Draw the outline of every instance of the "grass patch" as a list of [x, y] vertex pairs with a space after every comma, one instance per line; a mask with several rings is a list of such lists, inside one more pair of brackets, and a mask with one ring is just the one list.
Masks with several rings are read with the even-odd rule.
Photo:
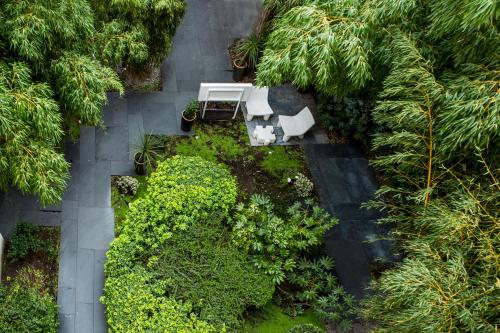
[[322, 329], [326, 329], [324, 323], [315, 315], [313, 311], [309, 309], [302, 315], [293, 318], [284, 313], [282, 309], [276, 305], [272, 304], [268, 304], [257, 313], [250, 318], [246, 319], [243, 326], [243, 333], [285, 333], [294, 326], [300, 324], [312, 324]]

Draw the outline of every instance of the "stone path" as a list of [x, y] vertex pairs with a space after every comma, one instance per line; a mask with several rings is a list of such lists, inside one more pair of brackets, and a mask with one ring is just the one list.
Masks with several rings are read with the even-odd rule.
[[371, 279], [370, 266], [379, 258], [393, 260], [390, 249], [390, 243], [385, 240], [379, 240], [381, 236], [387, 233], [387, 227], [376, 224], [376, 220], [381, 217], [380, 212], [361, 208], [361, 204], [373, 198], [378, 186], [373, 171], [359, 149], [352, 145], [305, 145], [304, 148], [314, 182], [320, 197], [321, 205], [331, 214], [339, 219], [339, 224], [329, 231], [325, 236], [326, 250], [328, 255], [334, 258], [337, 275], [345, 289], [359, 299], [366, 295], [366, 287]]

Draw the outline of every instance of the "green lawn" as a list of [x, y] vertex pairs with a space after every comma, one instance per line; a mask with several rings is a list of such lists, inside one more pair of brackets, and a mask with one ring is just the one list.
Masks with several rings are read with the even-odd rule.
[[323, 322], [310, 310], [306, 311], [303, 315], [293, 318], [284, 313], [281, 308], [273, 304], [268, 304], [262, 311], [261, 317], [257, 319], [245, 321], [243, 328], [243, 333], [286, 333], [289, 329], [298, 324], [307, 324], [305, 323], [313, 324], [323, 329], [325, 328]]

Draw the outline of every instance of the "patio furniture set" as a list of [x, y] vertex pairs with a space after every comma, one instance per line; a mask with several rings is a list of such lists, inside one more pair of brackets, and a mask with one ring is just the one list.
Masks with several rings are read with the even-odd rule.
[[[256, 87], [249, 83], [201, 83], [198, 99], [203, 105], [201, 114], [204, 119], [208, 103], [220, 101], [225, 102], [234, 102], [235, 106], [232, 119], [236, 118], [241, 102], [245, 102], [247, 111], [246, 118], [248, 122], [252, 121], [254, 117], [262, 117], [267, 122], [274, 113], [268, 102], [269, 87]], [[298, 137], [302, 139], [307, 131], [315, 125], [315, 121], [311, 112], [308, 107], [304, 107], [299, 113], [293, 116], [278, 115], [278, 127], [281, 127], [284, 133], [283, 138], [283, 142], [287, 142], [293, 137]], [[272, 125], [262, 126], [258, 124], [252, 134], [253, 138], [260, 144], [267, 145], [276, 142], [276, 136]]]
[[[304, 107], [299, 113], [293, 116], [278, 115], [278, 124], [277, 126], [282, 128], [284, 133], [283, 142], [287, 142], [292, 137], [298, 137], [302, 139], [307, 131], [313, 127], [315, 123], [315, 121], [311, 112], [308, 107]], [[246, 104], [247, 115], [246, 117], [247, 121], [252, 121], [253, 117], [261, 115], [266, 122], [274, 113], [268, 102], [268, 87], [252, 87], [252, 90]], [[273, 126], [263, 126], [257, 125], [252, 135], [257, 141], [259, 144], [268, 145], [276, 141], [276, 137]]]

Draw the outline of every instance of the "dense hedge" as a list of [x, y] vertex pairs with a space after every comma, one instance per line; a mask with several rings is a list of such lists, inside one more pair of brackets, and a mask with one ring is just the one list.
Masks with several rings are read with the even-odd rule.
[[[113, 241], [107, 254], [105, 291], [102, 300], [106, 307], [108, 322], [112, 332], [220, 332], [225, 330], [219, 326], [215, 327], [199, 319], [194, 313], [198, 313], [208, 321], [218, 323], [213, 317], [218, 305], [210, 285], [217, 285], [213, 290], [225, 294], [217, 296], [229, 297], [224, 308], [241, 309], [233, 315], [240, 314], [245, 305], [261, 305], [272, 296], [272, 288], [255, 271], [242, 272], [245, 266], [254, 269], [251, 264], [246, 264], [246, 258], [229, 247], [222, 249], [220, 255], [204, 268], [212, 274], [218, 273], [221, 258], [226, 258], [223, 270], [230, 267], [228, 272], [219, 272], [221, 280], [203, 278], [198, 280], [208, 285], [198, 284], [200, 291], [204, 292], [211, 307], [204, 306], [203, 299], [196, 299], [200, 294], [195, 292], [196, 285], [190, 290], [177, 290], [174, 282], [176, 278], [174, 274], [166, 274], [169, 262], [174, 256], [180, 256], [180, 262], [171, 263], [171, 267], [182, 269], [202, 256], [215, 255], [200, 247], [185, 245], [190, 254], [182, 255], [180, 251], [168, 252], [169, 246], [182, 245], [182, 233], [189, 233], [196, 225], [209, 222], [217, 216], [217, 221], [221, 221], [235, 204], [237, 193], [235, 180], [225, 168], [197, 157], [176, 157], [159, 163], [158, 168], [148, 179], [148, 187], [145, 196], [135, 201], [131, 206], [120, 235]], [[223, 232], [218, 232], [217, 241], [205, 240], [203, 244], [220, 249], [223, 242]], [[261, 292], [248, 283], [252, 278], [257, 286], [263, 286]], [[250, 276], [246, 286], [243, 279]], [[221, 283], [228, 283], [227, 288]], [[240, 280], [234, 281], [236, 275]], [[234, 277], [230, 270], [234, 270]]]
[[158, 252], [158, 259], [154, 270], [168, 281], [169, 289], [178, 298], [192, 301], [195, 312], [199, 314], [199, 318], [213, 324], [216, 328], [227, 327], [229, 331], [239, 332], [241, 316], [247, 307], [260, 308], [271, 300], [274, 292], [274, 285], [270, 276], [263, 274], [263, 270], [258, 268], [250, 261], [246, 252], [239, 249], [227, 240], [227, 232], [218, 218], [197, 223], [185, 231], [175, 233]]

